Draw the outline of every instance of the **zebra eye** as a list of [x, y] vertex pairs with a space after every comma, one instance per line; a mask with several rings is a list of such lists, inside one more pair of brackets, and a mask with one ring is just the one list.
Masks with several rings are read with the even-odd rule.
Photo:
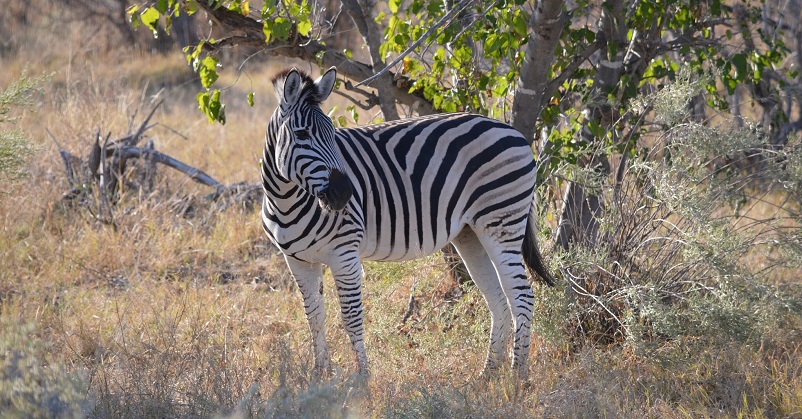
[[309, 140], [311, 137], [309, 131], [306, 129], [299, 129], [294, 131], [294, 133], [297, 139], [302, 140]]

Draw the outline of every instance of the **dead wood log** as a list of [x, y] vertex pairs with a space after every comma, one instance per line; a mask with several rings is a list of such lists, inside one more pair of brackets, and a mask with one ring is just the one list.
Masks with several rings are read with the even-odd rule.
[[[70, 190], [62, 196], [62, 201], [83, 206], [95, 218], [112, 222], [114, 209], [125, 189], [137, 190], [149, 197], [155, 186], [155, 180], [158, 165], [165, 166], [185, 175], [197, 183], [213, 188], [213, 192], [202, 198], [212, 212], [220, 211], [240, 202], [246, 208], [252, 208], [260, 200], [261, 188], [259, 184], [250, 185], [244, 182], [226, 186], [205, 172], [156, 149], [152, 138], [141, 147], [137, 145], [147, 138], [147, 131], [160, 124], [151, 121], [162, 101], [156, 101], [141, 123], [135, 123], [137, 109], [129, 119], [128, 133], [113, 140], [110, 132], [103, 136], [100, 129], [96, 130], [86, 158], [82, 158], [64, 148], [51, 132], [46, 130], [59, 149]], [[192, 214], [198, 200], [188, 199], [183, 203], [170, 204], [181, 209], [180, 214]]]
[[116, 149], [115, 153], [123, 162], [132, 158], [141, 158], [145, 157], [151, 161], [165, 165], [183, 173], [195, 181], [201, 184], [219, 189], [225, 189], [224, 185], [201, 170], [188, 165], [163, 153], [159, 152], [154, 149], [150, 148], [126, 147], [121, 149]]

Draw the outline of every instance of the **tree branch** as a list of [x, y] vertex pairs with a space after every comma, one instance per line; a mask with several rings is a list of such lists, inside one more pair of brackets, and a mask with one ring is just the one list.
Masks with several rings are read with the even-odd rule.
[[128, 147], [116, 150], [121, 160], [132, 158], [140, 158], [145, 157], [155, 162], [163, 164], [185, 174], [197, 182], [204, 185], [216, 188], [224, 188], [224, 185], [204, 172], [177, 160], [167, 155], [150, 148]]
[[376, 73], [372, 76], [356, 84], [357, 87], [362, 85], [371, 83], [401, 61], [418, 47], [433, 33], [443, 25], [471, 4], [475, 0], [461, 0], [445, 15], [433, 26], [397, 57], [382, 70]]
[[[349, 58], [342, 52], [322, 44], [317, 40], [297, 34], [297, 30], [293, 29], [293, 34], [285, 41], [274, 40], [269, 43], [265, 43], [265, 36], [262, 30], [262, 24], [251, 18], [221, 7], [216, 9], [208, 6], [203, 2], [197, 3], [224, 32], [229, 35], [213, 43], [205, 43], [204, 49], [213, 51], [225, 46], [240, 45], [246, 45], [256, 47], [270, 55], [297, 58], [305, 61], [318, 63], [323, 67], [336, 66], [339, 74], [353, 80], [362, 80], [374, 74], [373, 66]], [[409, 93], [409, 87], [412, 83], [408, 77], [389, 72], [393, 81], [393, 95], [398, 102], [411, 108], [422, 115], [432, 114], [437, 112], [429, 101], [419, 92]]]
[[574, 59], [558, 75], [548, 82], [541, 99], [540, 107], [541, 111], [546, 105], [557, 89], [569, 78], [576, 72], [583, 62], [587, 60], [602, 47], [602, 42], [594, 42], [579, 55], [574, 57]]

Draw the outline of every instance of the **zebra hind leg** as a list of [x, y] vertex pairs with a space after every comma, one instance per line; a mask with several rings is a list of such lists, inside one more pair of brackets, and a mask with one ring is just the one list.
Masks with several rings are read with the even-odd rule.
[[463, 260], [473, 281], [484, 297], [491, 314], [491, 328], [488, 352], [482, 375], [484, 377], [495, 375], [500, 366], [507, 362], [510, 341], [512, 330], [512, 320], [506, 296], [501, 286], [495, 267], [475, 233], [469, 227], [465, 227], [452, 242]]
[[314, 378], [319, 379], [331, 375], [330, 358], [326, 341], [325, 320], [325, 311], [323, 298], [322, 277], [322, 265], [304, 262], [287, 257], [286, 262], [301, 292], [304, 302], [304, 308], [311, 332], [314, 355]]
[[[494, 266], [500, 280], [500, 284], [506, 297], [506, 301], [511, 312], [514, 334], [512, 367], [518, 374], [522, 379], [528, 374], [531, 333], [531, 324], [534, 306], [534, 294], [523, 264], [521, 248], [523, 238], [524, 224], [520, 228], [510, 229], [493, 234], [477, 235]], [[521, 236], [516, 236], [516, 230]]]
[[362, 299], [362, 266], [357, 252], [353, 251], [340, 256], [337, 261], [330, 265], [337, 289], [343, 323], [350, 340], [356, 356], [358, 372], [359, 376], [368, 377], [369, 370], [364, 343], [363, 308]]

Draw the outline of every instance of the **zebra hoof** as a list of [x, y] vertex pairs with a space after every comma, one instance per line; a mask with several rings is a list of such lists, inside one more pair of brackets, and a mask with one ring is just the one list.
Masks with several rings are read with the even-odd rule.
[[315, 365], [315, 366], [312, 372], [312, 382], [320, 382], [325, 380], [329, 378], [333, 375], [333, 371], [330, 365], [327, 363], [323, 365]]
[[486, 365], [478, 377], [478, 381], [483, 382], [488, 382], [492, 380], [497, 379], [500, 375], [499, 369], [496, 367], [489, 367]]

